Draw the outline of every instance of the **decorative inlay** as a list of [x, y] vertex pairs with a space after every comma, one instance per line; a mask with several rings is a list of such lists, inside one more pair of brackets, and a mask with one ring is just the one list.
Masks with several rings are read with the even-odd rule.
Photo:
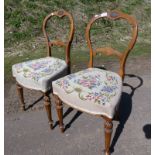
[[58, 12], [58, 16], [63, 16], [64, 12], [63, 10], [59, 11]]

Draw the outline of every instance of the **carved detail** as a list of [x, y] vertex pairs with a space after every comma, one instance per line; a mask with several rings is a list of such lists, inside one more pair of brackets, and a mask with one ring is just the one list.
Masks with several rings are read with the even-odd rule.
[[105, 132], [109, 132], [107, 133], [112, 132], [113, 124], [112, 122], [107, 121], [106, 120], [104, 125], [105, 127]]
[[114, 55], [120, 58], [122, 57], [122, 53], [121, 53], [118, 51], [110, 47], [106, 47], [102, 48], [98, 48], [94, 51], [93, 55], [94, 53], [94, 56], [99, 52], [104, 54], [108, 56]]
[[56, 105], [57, 109], [62, 109], [63, 107], [62, 103], [61, 105]]
[[[107, 13], [107, 17], [105, 13], [102, 15], [103, 14], [96, 15], [91, 19], [87, 26], [85, 34], [86, 36], [87, 44], [89, 48], [90, 52], [89, 66], [87, 67], [93, 67], [93, 56], [96, 55], [96, 52], [100, 52], [105, 54], [108, 55], [115, 55], [119, 58], [120, 62], [120, 68], [118, 73], [122, 78], [123, 80], [125, 72], [125, 66], [126, 60], [128, 56], [129, 53], [134, 46], [135, 43], [137, 38], [138, 30], [137, 22], [136, 22], [135, 18], [129, 15], [116, 10], [114, 10], [112, 11]], [[93, 50], [93, 49], [90, 37], [90, 31], [92, 24], [97, 20], [101, 18], [107, 18], [113, 20], [120, 19], [124, 19], [128, 21], [128, 23], [132, 25], [132, 38], [128, 44], [126, 50], [122, 53], [118, 52], [118, 51], [108, 47], [104, 48], [98, 48], [95, 50]], [[94, 51], [95, 53], [92, 52]]]
[[[70, 47], [73, 39], [74, 31], [74, 23], [73, 18], [71, 14], [64, 10], [59, 10], [61, 11], [58, 11], [51, 13], [45, 17], [44, 21], [43, 22], [43, 28], [42, 26], [43, 33], [45, 37], [48, 51], [48, 55], [47, 53], [48, 56], [52, 56], [51, 50], [51, 46], [55, 45], [58, 46], [62, 47], [63, 46], [65, 47], [66, 55], [66, 62], [68, 66], [70, 66]], [[48, 36], [48, 33], [46, 31], [46, 27], [48, 20], [53, 16], [57, 16], [61, 18], [61, 17], [66, 16], [69, 18], [70, 22], [70, 28], [69, 39], [65, 42], [58, 40], [56, 40], [52, 42], [50, 42], [50, 40]], [[71, 67], [67, 67], [69, 68]], [[68, 72], [70, 72], [69, 70]]]
[[53, 46], [54, 45], [58, 46], [62, 46], [66, 47], [66, 43], [63, 42], [59, 40], [55, 40], [51, 42], [49, 42], [49, 46]]
[[23, 91], [23, 87], [21, 86], [17, 83], [16, 82], [17, 92], [17, 93], [19, 97], [20, 107], [22, 111], [25, 111], [25, 107], [24, 98]]
[[44, 100], [46, 104], [49, 104], [50, 102], [50, 98], [48, 96], [44, 96]]
[[64, 12], [65, 11], [61, 10], [59, 11], [58, 11], [57, 15], [60, 17], [64, 16]]
[[53, 129], [53, 123], [51, 111], [51, 104], [50, 99], [47, 93], [45, 93], [44, 96], [44, 105], [47, 113], [48, 119], [49, 124], [51, 129]]
[[111, 136], [113, 128], [113, 125], [112, 120], [106, 119], [105, 120], [104, 125], [105, 139], [105, 153], [106, 155], [110, 155], [110, 146]]
[[112, 122], [106, 121], [105, 122], [105, 132], [107, 133], [111, 133], [112, 131], [113, 126]]
[[54, 101], [55, 99], [57, 113], [59, 120], [59, 127], [62, 133], [64, 132], [64, 128], [63, 119], [63, 107], [62, 102], [58, 96], [57, 95], [53, 95], [54, 97]]

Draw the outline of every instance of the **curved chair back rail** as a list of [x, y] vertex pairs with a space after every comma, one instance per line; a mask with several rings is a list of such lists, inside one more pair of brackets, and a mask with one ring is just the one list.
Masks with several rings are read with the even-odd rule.
[[[114, 11], [106, 12], [102, 13], [94, 16], [90, 21], [87, 26], [85, 36], [86, 36], [87, 44], [90, 50], [90, 56], [89, 63], [89, 67], [93, 67], [93, 55], [94, 57], [97, 53], [98, 52], [102, 53], [108, 56], [111, 55], [117, 56], [118, 57], [120, 62], [120, 66], [118, 74], [124, 79], [125, 69], [125, 63], [129, 53], [134, 46], [135, 43], [137, 38], [138, 30], [137, 22], [136, 22], [135, 18], [129, 15], [116, 10], [112, 10]], [[132, 38], [129, 42], [127, 47], [123, 53], [120, 52], [110, 47], [108, 47], [98, 48], [94, 50], [91, 43], [90, 34], [91, 27], [94, 22], [101, 18], [106, 18], [112, 20], [124, 19], [128, 21], [128, 23], [132, 25]]]
[[[70, 66], [70, 47], [73, 39], [74, 31], [74, 23], [72, 15], [66, 11], [62, 10], [59, 11], [57, 11], [53, 12], [46, 16], [43, 22], [43, 26], [42, 28], [44, 35], [45, 36], [48, 50], [48, 56], [49, 56], [53, 55], [51, 53], [51, 46], [55, 45], [58, 46], [64, 46], [66, 50], [66, 59], [65, 57], [67, 65]], [[67, 42], [62, 42], [64, 41], [58, 40], [50, 41], [49, 37], [46, 30], [46, 26], [48, 21], [52, 16], [59, 16], [57, 17], [64, 18], [62, 17], [67, 16], [69, 18], [70, 22], [70, 32], [69, 37]]]

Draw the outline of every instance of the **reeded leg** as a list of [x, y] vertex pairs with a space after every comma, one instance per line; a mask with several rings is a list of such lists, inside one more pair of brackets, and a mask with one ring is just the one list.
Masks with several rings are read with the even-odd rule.
[[62, 133], [64, 132], [64, 128], [63, 119], [63, 107], [62, 102], [59, 98], [58, 96], [54, 95], [56, 106], [57, 113], [59, 120], [59, 126]]
[[105, 119], [104, 127], [105, 137], [105, 155], [110, 155], [110, 145], [112, 132], [113, 128], [113, 124], [111, 119]]
[[44, 95], [44, 105], [47, 113], [49, 124], [51, 129], [53, 129], [53, 123], [51, 111], [51, 104], [49, 96], [46, 92]]
[[23, 92], [23, 87], [22, 87], [17, 83], [16, 82], [17, 92], [17, 93], [19, 97], [20, 107], [23, 112], [25, 109], [24, 97]]

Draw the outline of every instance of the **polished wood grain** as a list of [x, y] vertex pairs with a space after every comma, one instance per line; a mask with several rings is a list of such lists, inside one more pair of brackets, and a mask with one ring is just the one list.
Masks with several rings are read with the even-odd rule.
[[[136, 21], [135, 18], [127, 14], [121, 12], [117, 10], [113, 10], [113, 11], [106, 12], [98, 15], [95, 15], [90, 21], [87, 26], [85, 36], [86, 36], [87, 44], [90, 50], [90, 54], [89, 67], [93, 67], [93, 56], [94, 56], [98, 53], [96, 52], [100, 52], [106, 55], [113, 55], [118, 57], [120, 63], [120, 67], [118, 73], [122, 78], [123, 80], [124, 78], [125, 70], [125, 66], [126, 60], [130, 51], [131, 51], [134, 46], [135, 43], [137, 38], [138, 30], [138, 26]], [[121, 53], [114, 49], [110, 47], [106, 47], [102, 48], [93, 49], [91, 42], [90, 36], [90, 32], [92, 24], [97, 20], [101, 18], [105, 18], [113, 20], [123, 19], [128, 21], [128, 23], [132, 25], [132, 38], [129, 42], [127, 46], [127, 47], [123, 53]]]
[[103, 48], [96, 48], [93, 53], [93, 56], [96, 56], [98, 52], [99, 53], [102, 53], [108, 56], [113, 56], [111, 55], [117, 56], [120, 60], [123, 54], [116, 50], [111, 47], [105, 47]]
[[[66, 55], [66, 59], [65, 57], [66, 63], [68, 66], [68, 74], [70, 74], [70, 67], [71, 63], [70, 58], [70, 49], [74, 34], [74, 23], [73, 18], [71, 14], [64, 10], [60, 10], [60, 11], [53, 12], [45, 17], [44, 22], [43, 20], [43, 25], [42, 29], [45, 37], [48, 50], [48, 54], [46, 55], [50, 56], [52, 55], [51, 48], [51, 47], [55, 45], [56, 46], [60, 46], [65, 47]], [[47, 23], [48, 21], [52, 16], [57, 16], [61, 18], [64, 18], [62, 17], [67, 16], [69, 18], [70, 22], [70, 31], [68, 41], [64, 42], [60, 40], [58, 40], [50, 41], [48, 34], [46, 30]]]
[[49, 93], [47, 92], [45, 93], [44, 94], [44, 105], [46, 110], [49, 123], [51, 129], [53, 129], [53, 123], [51, 109], [51, 105], [52, 107], [50, 100]]
[[[116, 10], [111, 11], [107, 12], [97, 15], [96, 15], [91, 19], [86, 28], [86, 32], [85, 34], [87, 42], [90, 52], [90, 56], [89, 63], [88, 67], [93, 67], [93, 57], [96, 56], [97, 53], [102, 53], [108, 56], [115, 56], [119, 59], [120, 67], [118, 73], [121, 77], [123, 81], [124, 77], [125, 71], [125, 66], [126, 60], [130, 52], [134, 46], [137, 38], [138, 32], [138, 26], [136, 21], [135, 18], [129, 15]], [[132, 25], [132, 38], [129, 42], [124, 52], [122, 53], [116, 50], [111, 47], [104, 47], [93, 49], [90, 37], [90, 33], [92, 24], [97, 20], [101, 18], [106, 18], [111, 20], [115, 20], [122, 19], [129, 21], [127, 22]], [[112, 124], [112, 119], [110, 119], [106, 117], [104, 117], [105, 121], [104, 130], [105, 128], [105, 153], [106, 155], [110, 155], [110, 145], [112, 129], [113, 125]], [[117, 110], [114, 119], [118, 120], [119, 118], [119, 114]]]
[[17, 83], [16, 82], [17, 94], [19, 97], [20, 106], [22, 111], [25, 111], [25, 105], [24, 100], [23, 87]]
[[106, 155], [110, 155], [110, 146], [111, 138], [113, 127], [112, 119], [107, 118], [105, 119], [104, 117], [104, 125], [105, 139], [105, 152], [104, 150], [105, 154]]
[[[88, 67], [93, 67], [93, 57], [97, 55], [98, 53], [102, 53], [108, 56], [115, 56], [119, 59], [120, 65], [120, 67], [118, 73], [121, 77], [123, 81], [124, 77], [125, 71], [125, 64], [129, 53], [132, 49], [135, 44], [137, 38], [138, 30], [137, 22], [136, 22], [135, 18], [129, 15], [116, 10], [112, 10], [114, 11], [105, 12], [94, 16], [87, 25], [85, 35], [88, 47], [89, 47], [90, 53], [89, 51], [90, 57]], [[90, 37], [90, 33], [91, 27], [94, 22], [100, 18], [108, 18], [106, 19], [114, 20], [123, 19], [128, 21], [128, 23], [132, 25], [132, 38], [129, 42], [126, 49], [123, 53], [118, 51], [119, 50], [114, 49], [111, 47], [101, 47], [94, 49], [93, 49]], [[117, 108], [115, 117], [111, 119], [106, 116], [102, 115], [97, 115], [96, 113], [96, 116], [102, 117], [104, 120], [104, 124], [105, 142], [105, 155], [110, 155], [110, 145], [113, 127], [113, 123], [112, 122], [114, 118], [117, 119], [119, 118], [119, 112], [118, 114], [119, 108], [118, 106]], [[58, 96], [59, 95], [55, 95], [55, 99], [56, 101], [59, 120], [60, 126], [64, 127], [63, 126], [63, 121], [62, 114], [63, 116], [62, 107], [62, 102]], [[88, 113], [86, 112], [88, 111], [81, 110], [81, 109], [77, 107], [76, 109], [80, 111]], [[63, 45], [62, 42], [61, 45]]]
[[[61, 11], [57, 11], [53, 12], [46, 16], [43, 22], [43, 26], [42, 27], [43, 33], [45, 37], [48, 50], [47, 55], [48, 56], [52, 56], [51, 51], [51, 47], [55, 45], [65, 47], [66, 51], [66, 55], [65, 59], [68, 66], [67, 74], [70, 74], [70, 49], [73, 38], [74, 32], [74, 23], [72, 15], [68, 12], [64, 10], [59, 10]], [[70, 24], [70, 32], [68, 40], [65, 42], [64, 42], [60, 40], [55, 40], [51, 42], [49, 39], [48, 34], [46, 31], [46, 27], [48, 20], [53, 16], [57, 16], [61, 18], [64, 18], [62, 17], [67, 16], [69, 18]], [[53, 123], [51, 111], [51, 104], [49, 94], [49, 92], [41, 92], [44, 96], [44, 104], [47, 114], [49, 122], [50, 127], [52, 130], [53, 126]], [[23, 91], [24, 86], [20, 85], [22, 84], [17, 83], [17, 95], [18, 93], [21, 108], [24, 112], [25, 108], [24, 98]], [[58, 110], [58, 113], [62, 112], [61, 108], [60, 110]], [[58, 107], [56, 108], [58, 109]], [[62, 129], [63, 131], [63, 128]]]
[[[113, 10], [113, 11], [106, 12], [98, 15], [96, 15], [91, 19], [86, 28], [86, 32], [85, 34], [87, 42], [90, 52], [90, 56], [89, 63], [88, 67], [93, 67], [93, 57], [96, 56], [97, 53], [102, 53], [108, 56], [115, 56], [119, 59], [120, 67], [118, 73], [121, 77], [123, 81], [125, 73], [125, 66], [126, 60], [130, 51], [131, 51], [135, 44], [137, 38], [138, 32], [138, 26], [135, 18], [129, 15], [124, 13], [117, 10]], [[92, 24], [97, 20], [101, 18], [106, 18], [111, 20], [115, 20], [122, 19], [127, 20], [130, 25], [131, 23], [132, 29], [132, 38], [129, 42], [127, 46], [127, 47], [123, 53], [116, 50], [111, 47], [104, 47], [93, 49], [90, 37], [90, 33]], [[105, 117], [104, 116], [105, 122], [104, 128], [105, 130], [105, 155], [110, 155], [110, 145], [112, 129], [113, 125], [112, 124], [112, 119]], [[119, 116], [118, 109], [117, 110], [115, 116], [113, 119], [119, 120]]]
[[63, 134], [64, 130], [63, 117], [63, 107], [62, 102], [58, 96], [57, 95], [53, 95], [56, 105], [57, 114], [59, 119], [59, 124], [60, 130]]

